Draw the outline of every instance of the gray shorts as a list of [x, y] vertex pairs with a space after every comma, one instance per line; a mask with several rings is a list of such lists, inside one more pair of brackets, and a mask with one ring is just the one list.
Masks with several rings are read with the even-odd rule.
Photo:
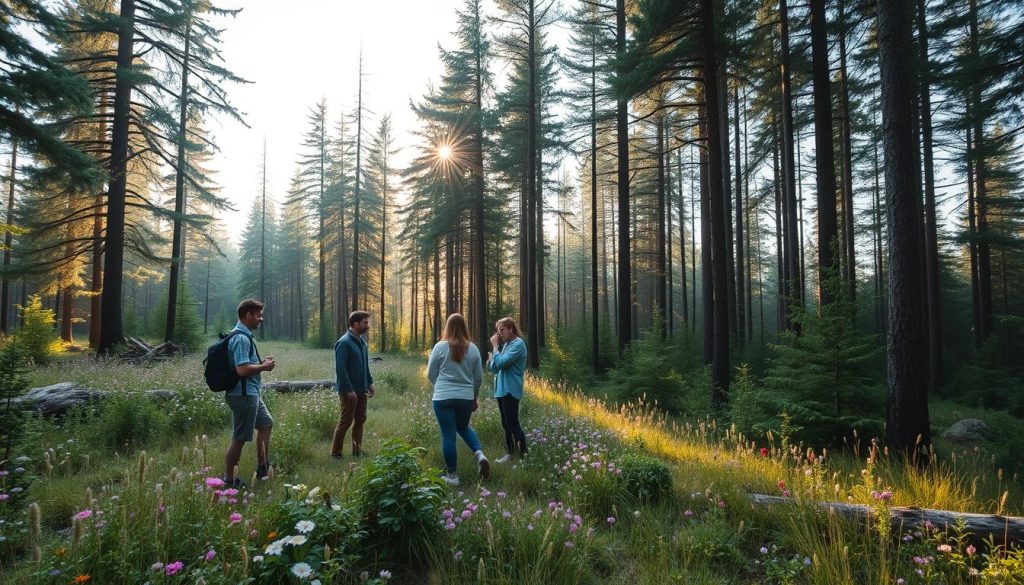
[[263, 400], [258, 394], [236, 395], [226, 394], [225, 399], [232, 412], [233, 425], [232, 439], [247, 442], [252, 441], [254, 436], [254, 429], [264, 429], [273, 426], [273, 420]]

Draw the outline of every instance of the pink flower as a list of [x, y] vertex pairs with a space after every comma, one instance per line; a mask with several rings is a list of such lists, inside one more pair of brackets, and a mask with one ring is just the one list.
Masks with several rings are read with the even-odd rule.
[[5, 494], [0, 494], [0, 501], [5, 501], [9, 499], [9, 494], [3, 493]]
[[760, 449], [760, 453], [762, 457], [767, 457], [769, 453], [768, 449], [763, 447]]
[[79, 520], [84, 520], [92, 516], [93, 514], [92, 509], [84, 509], [75, 514], [73, 518]]
[[223, 487], [225, 484], [224, 480], [218, 477], [206, 477], [205, 480], [205, 484], [207, 488], [217, 489]]
[[683, 517], [689, 518], [694, 516], [694, 512], [691, 510], [686, 510], [683, 515], [685, 516]]
[[183, 569], [184, 565], [183, 561], [176, 561], [166, 565], [165, 569], [165, 575], [172, 576], [178, 573]]
[[216, 552], [212, 549], [210, 549], [204, 556], [205, 560], [208, 561], [212, 561], [216, 556]]
[[237, 512], [231, 514], [229, 518], [231, 526], [232, 525], [240, 522], [244, 519], [243, 518], [241, 514]]
[[611, 516], [607, 518], [606, 521], [610, 526], [615, 524], [616, 520], [617, 519], [613, 516]]
[[969, 556], [973, 556], [976, 552], [976, 548], [972, 545], [968, 545], [965, 550], [966, 554]]
[[952, 553], [952, 547], [948, 544], [942, 544], [937, 547], [937, 551], [944, 553]]

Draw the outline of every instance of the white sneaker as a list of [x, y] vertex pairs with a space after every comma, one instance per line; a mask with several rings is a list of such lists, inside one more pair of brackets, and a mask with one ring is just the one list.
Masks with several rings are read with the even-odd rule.
[[456, 474], [443, 474], [442, 477], [443, 481], [450, 486], [456, 486], [460, 485], [460, 481]]
[[495, 460], [496, 463], [502, 464], [507, 463], [511, 460], [511, 456], [508, 454], [506, 454], [501, 457]]

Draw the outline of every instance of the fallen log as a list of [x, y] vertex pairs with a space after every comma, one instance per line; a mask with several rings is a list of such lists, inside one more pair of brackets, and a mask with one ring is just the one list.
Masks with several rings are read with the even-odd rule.
[[[1024, 544], [1024, 517], [959, 512], [913, 507], [890, 507], [890, 520], [895, 534], [908, 531], [923, 530], [928, 522], [933, 529], [944, 530], [951, 530], [958, 524], [962, 523], [973, 540], [980, 543], [991, 538], [996, 545], [1010, 546]], [[873, 509], [865, 505], [834, 502], [816, 502], [820, 508], [854, 520], [865, 521], [873, 515]], [[798, 502], [792, 498], [760, 494], [748, 494], [751, 504], [761, 506], [794, 505]]]
[[335, 385], [335, 380], [312, 380], [308, 381], [275, 381], [263, 383], [262, 388], [282, 393], [290, 393], [311, 391], [323, 388], [333, 389]]

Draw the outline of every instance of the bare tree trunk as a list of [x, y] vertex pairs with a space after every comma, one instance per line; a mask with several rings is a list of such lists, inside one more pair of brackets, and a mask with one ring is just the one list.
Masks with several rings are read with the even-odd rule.
[[[621, 356], [632, 337], [632, 317], [631, 310], [632, 300], [631, 287], [632, 286], [630, 244], [629, 157], [628, 117], [628, 101], [620, 96], [617, 103], [617, 147], [618, 227], [617, 288], [618, 349]], [[616, 0], [616, 54], [620, 57], [625, 54], [626, 42], [626, 19], [625, 0]]]
[[846, 27], [845, 0], [839, 0], [838, 5], [839, 11], [840, 97], [839, 101], [841, 130], [842, 195], [843, 217], [843, 275], [846, 282], [848, 298], [851, 302], [851, 306], [855, 307], [856, 289], [856, 264], [854, 198], [852, 167], [851, 117], [847, 69]]
[[179, 95], [179, 110], [176, 163], [175, 168], [175, 216], [172, 221], [173, 228], [170, 270], [168, 284], [168, 298], [164, 340], [169, 342], [174, 339], [178, 305], [177, 301], [180, 275], [183, 269], [184, 255], [184, 240], [182, 215], [187, 212], [185, 182], [188, 165], [186, 149], [187, 139], [187, 116], [189, 104], [189, 89], [188, 82], [190, 67], [191, 29], [191, 12], [187, 10], [186, 15], [183, 61], [181, 67], [181, 87]]
[[[981, 108], [980, 89], [977, 85], [972, 85], [970, 93], [970, 111], [972, 120], [973, 144], [972, 156], [975, 167], [975, 194], [977, 230], [977, 257], [978, 297], [980, 334], [982, 341], [986, 341], [992, 331], [993, 313], [991, 270], [991, 256], [988, 230], [987, 197], [987, 170], [983, 144], [985, 140], [984, 129], [984, 115]], [[978, 43], [978, 20], [976, 0], [969, 0], [969, 13], [970, 35], [969, 49], [972, 57], [976, 62], [979, 54]]]
[[727, 229], [728, 223], [724, 184], [726, 162], [721, 155], [727, 151], [721, 142], [726, 135], [721, 123], [721, 114], [718, 109], [722, 103], [719, 93], [718, 67], [715, 42], [715, 29], [714, 0], [701, 0], [703, 67], [703, 77], [705, 93], [705, 111], [708, 158], [709, 200], [713, 266], [712, 273], [714, 301], [714, 317], [713, 326], [714, 346], [712, 364], [712, 405], [717, 410], [723, 409], [727, 401], [729, 386], [729, 331]]
[[[9, 229], [5, 231], [3, 258], [4, 273], [0, 287], [0, 333], [7, 335], [9, 331], [10, 299], [10, 279], [7, 271], [11, 263], [11, 255], [13, 235]], [[15, 204], [17, 162], [18, 140], [15, 136], [12, 140], [12, 148], [10, 166], [8, 178], [8, 191], [6, 221], [7, 225], [13, 225]], [[94, 259], [98, 253], [94, 251]]]
[[929, 377], [930, 387], [934, 389], [942, 384], [942, 320], [939, 275], [940, 270], [938, 252], [932, 129], [932, 120], [930, 96], [930, 69], [925, 0], [917, 0], [917, 20], [918, 34], [921, 118], [921, 125], [923, 145], [925, 221], [925, 237], [924, 244], [928, 319], [929, 367]]
[[656, 303], [659, 314], [659, 322], [655, 324], [661, 338], [665, 339], [667, 332], [666, 328], [667, 310], [666, 285], [666, 254], [665, 249], [666, 217], [666, 184], [664, 160], [665, 156], [665, 119], [663, 115], [659, 115], [657, 121], [657, 154], [658, 158], [657, 167], [658, 172], [657, 181], [657, 225], [655, 262], [656, 260], [655, 295]]
[[104, 286], [101, 305], [102, 323], [98, 352], [106, 355], [124, 341], [122, 318], [123, 263], [124, 259], [127, 163], [132, 84], [131, 68], [134, 55], [133, 49], [135, 0], [120, 0], [120, 29], [118, 34], [117, 73], [115, 86], [110, 168], [110, 174], [104, 259]]
[[794, 152], [794, 132], [789, 41], [788, 9], [787, 0], [779, 0], [780, 38], [781, 42], [780, 71], [782, 91], [782, 177], [783, 195], [782, 199], [784, 246], [782, 283], [783, 289], [780, 321], [785, 329], [797, 331], [799, 327], [797, 323], [792, 323], [788, 317], [791, 310], [802, 306], [802, 273], [799, 260], [801, 251], [798, 242], [796, 184]]
[[[920, 179], [912, 115], [915, 97], [912, 43], [912, 6], [895, 0], [885, 0], [879, 4], [878, 28], [885, 164], [886, 205], [889, 228], [889, 303], [890, 309], [887, 342], [888, 381], [887, 395], [886, 439], [890, 447], [914, 458], [918, 445], [930, 446], [927, 382], [927, 358], [922, 337], [924, 324], [920, 303], [923, 294], [918, 264], [921, 244], [919, 191]], [[916, 461], [926, 463], [928, 458], [922, 457]]]
[[818, 243], [818, 287], [821, 306], [831, 304], [834, 300], [834, 292], [826, 286], [827, 279], [835, 276], [837, 261], [832, 247], [838, 235], [838, 222], [836, 210], [836, 186], [832, 120], [831, 82], [829, 71], [828, 51], [826, 31], [826, 0], [810, 0], [813, 90], [814, 100], [816, 180], [817, 184]]

